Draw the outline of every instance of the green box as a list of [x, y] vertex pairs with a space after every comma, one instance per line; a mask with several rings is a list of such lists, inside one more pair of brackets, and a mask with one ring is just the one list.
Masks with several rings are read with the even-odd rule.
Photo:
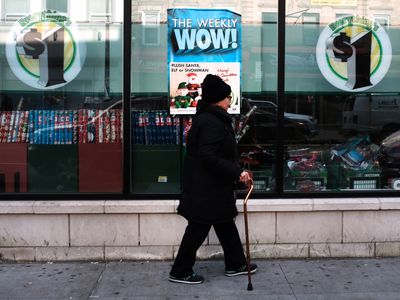
[[364, 170], [354, 170], [342, 167], [342, 177], [345, 182], [347, 188], [359, 190], [368, 189], [377, 189], [381, 188], [381, 183], [382, 171], [380, 167], [376, 166], [370, 166]]
[[132, 153], [132, 168], [133, 172], [132, 181], [132, 192], [139, 194], [176, 194], [181, 192], [181, 184], [180, 180], [181, 176], [181, 160], [180, 145], [134, 145]]
[[328, 179], [328, 172], [326, 166], [321, 166], [320, 168], [313, 170], [302, 171], [296, 170], [291, 170], [287, 169], [284, 181], [284, 188], [287, 190], [297, 190], [297, 186], [301, 181], [308, 180], [312, 181], [317, 189], [318, 190], [325, 190], [327, 185]]
[[271, 190], [272, 176], [273, 173], [272, 166], [268, 167], [270, 168], [260, 168], [256, 170], [251, 171], [253, 175], [254, 186], [254, 190], [257, 191], [269, 191]]
[[28, 192], [50, 193], [77, 192], [78, 190], [78, 178], [77, 149], [77, 145], [28, 145]]

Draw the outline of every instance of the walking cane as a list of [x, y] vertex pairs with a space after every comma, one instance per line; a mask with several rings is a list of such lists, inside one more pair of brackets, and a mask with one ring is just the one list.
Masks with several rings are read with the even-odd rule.
[[243, 204], [244, 218], [245, 230], [246, 250], [247, 267], [248, 279], [248, 283], [247, 290], [249, 291], [253, 290], [253, 288], [251, 280], [250, 259], [249, 239], [248, 226], [247, 208], [247, 204], [249, 197], [252, 192], [254, 187], [254, 183], [252, 179], [250, 178], [249, 182], [250, 182], [247, 194], [244, 200]]

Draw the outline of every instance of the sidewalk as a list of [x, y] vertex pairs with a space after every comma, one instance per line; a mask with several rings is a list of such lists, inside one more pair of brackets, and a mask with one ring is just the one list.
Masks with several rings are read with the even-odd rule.
[[206, 280], [202, 285], [186, 285], [167, 282], [167, 276], [172, 262], [153, 261], [149, 262], [103, 262], [27, 263], [23, 264], [5, 263], [0, 264], [0, 299], [38, 299], [42, 300], [69, 299], [166, 299], [222, 299], [250, 299], [254, 300], [265, 299], [330, 299], [334, 300], [351, 299], [400, 299], [400, 258], [387, 258], [383, 259], [297, 260], [256, 260], [260, 270], [252, 276], [254, 291], [247, 291], [247, 276], [227, 277], [223, 275], [224, 265], [222, 260], [204, 261], [197, 261], [195, 268], [196, 272], [205, 276]]

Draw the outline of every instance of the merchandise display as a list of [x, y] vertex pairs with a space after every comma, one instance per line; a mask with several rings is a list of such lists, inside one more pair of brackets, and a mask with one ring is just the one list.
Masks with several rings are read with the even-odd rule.
[[179, 144], [180, 138], [179, 139], [180, 117], [174, 117], [169, 115], [168, 111], [160, 110], [154, 111], [132, 111], [132, 140], [134, 144], [144, 145], [167, 144]]
[[381, 168], [377, 165], [369, 165], [366, 169], [362, 170], [355, 170], [346, 166], [346, 165], [342, 164], [341, 175], [347, 188], [358, 190], [373, 189], [377, 189], [381, 188], [381, 180], [382, 172]]
[[187, 138], [188, 131], [190, 130], [192, 123], [192, 117], [184, 117], [182, 120], [182, 145], [185, 146], [186, 146]]
[[72, 144], [95, 143], [121, 143], [123, 138], [122, 134], [123, 118], [122, 110], [113, 109], [107, 110], [92, 110], [82, 109], [80, 110], [41, 110], [19, 111], [4, 111], [0, 113], [0, 143], [8, 143], [19, 142], [33, 144]]
[[289, 190], [306, 192], [328, 190], [367, 190], [388, 189], [400, 190], [400, 172], [396, 164], [398, 160], [396, 156], [396, 150], [400, 149], [399, 132], [390, 136], [379, 145], [371, 142], [369, 136], [354, 137], [341, 144], [337, 144], [323, 149], [315, 150], [317, 146], [309, 147], [288, 148], [286, 152], [287, 156], [286, 162], [285, 185], [286, 189]]
[[[4, 178], [0, 184], [0, 191], [8, 192], [120, 192], [122, 188], [122, 163], [123, 115], [121, 109], [96, 110], [92, 109], [81, 109], [77, 110], [28, 110], [0, 111], [0, 146], [3, 156], [0, 162], [0, 177]], [[99, 185], [108, 174], [113, 174], [113, 179]], [[104, 163], [104, 156], [108, 158]], [[96, 172], [92, 171], [96, 166]]]
[[254, 191], [273, 191], [275, 187], [274, 171], [274, 167], [275, 155], [274, 151], [268, 148], [264, 149], [263, 147], [259, 146], [255, 146], [245, 145], [239, 144], [238, 148], [240, 153], [239, 162], [241, 166], [250, 172], [253, 178], [254, 186]]
[[154, 105], [156, 109], [152, 110], [137, 109], [131, 112], [132, 122], [132, 160], [135, 161], [134, 170], [132, 177], [132, 182], [133, 192], [138, 193], [154, 193], [159, 194], [180, 192], [180, 165], [181, 163], [180, 144], [185, 145], [186, 136], [191, 124], [191, 117], [177, 116], [170, 115], [168, 111], [159, 108], [158, 105]]
[[377, 164], [377, 160], [378, 156], [379, 146], [371, 142], [368, 136], [353, 138], [343, 144], [333, 147], [331, 151], [332, 155], [338, 157], [342, 160], [346, 167], [357, 171], [361, 170], [365, 170], [370, 168]]
[[340, 175], [344, 183], [344, 187], [356, 190], [375, 189], [381, 188], [381, 174], [382, 172], [378, 162], [379, 146], [371, 142], [368, 136], [363, 136], [350, 139], [345, 143], [336, 146], [331, 149], [332, 159], [338, 158], [341, 162], [340, 167], [341, 174]]
[[[391, 189], [400, 191], [400, 130], [386, 137], [379, 146], [372, 141], [368, 135], [352, 137], [343, 143], [323, 146], [318, 144], [293, 146], [288, 147], [285, 152], [284, 188], [288, 191], [311, 192], [329, 191]], [[24, 110], [4, 111], [0, 112], [0, 143], [6, 144], [51, 145], [80, 144], [121, 144], [123, 137], [123, 114], [121, 109], [96, 110], [92, 109], [81, 109], [77, 110]], [[185, 146], [187, 133], [191, 127], [192, 117], [186, 116], [171, 116], [167, 110], [132, 110], [132, 143], [136, 145], [151, 146], [170, 145], [175, 147], [180, 145]], [[258, 107], [254, 107], [246, 114], [237, 116], [234, 123], [236, 138], [239, 144], [239, 163], [253, 174], [255, 191], [273, 191], [275, 187], [275, 150], [273, 145], [243, 143], [251, 126], [250, 117]], [[16, 177], [12, 180], [9, 174], [1, 185], [20, 182], [21, 178]], [[161, 150], [146, 148], [139, 151], [152, 151], [153, 155]], [[120, 191], [119, 182], [109, 190]], [[78, 162], [80, 171], [82, 170], [81, 161], [85, 155], [80, 155]], [[96, 190], [95, 183], [84, 191]], [[78, 176], [78, 181], [87, 184], [90, 180], [84, 180]], [[27, 189], [35, 190], [34, 185], [30, 184]], [[178, 153], [179, 148], [167, 150]], [[156, 178], [165, 178], [160, 172]], [[115, 154], [121, 157], [120, 148]], [[157, 179], [157, 184], [162, 185], [162, 180]]]
[[27, 142], [28, 138], [28, 121], [29, 111], [4, 111], [0, 113], [0, 143], [23, 142]]
[[327, 183], [327, 170], [325, 165], [321, 159], [321, 151], [316, 151], [309, 148], [302, 148], [298, 149], [288, 149], [287, 152], [288, 157], [287, 162], [287, 167], [286, 184], [289, 188], [304, 192], [312, 192], [325, 190]]

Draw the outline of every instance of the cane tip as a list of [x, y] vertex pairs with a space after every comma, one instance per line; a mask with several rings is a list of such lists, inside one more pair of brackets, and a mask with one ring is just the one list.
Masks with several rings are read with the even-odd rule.
[[253, 290], [253, 287], [251, 283], [249, 283], [247, 289], [249, 291]]

